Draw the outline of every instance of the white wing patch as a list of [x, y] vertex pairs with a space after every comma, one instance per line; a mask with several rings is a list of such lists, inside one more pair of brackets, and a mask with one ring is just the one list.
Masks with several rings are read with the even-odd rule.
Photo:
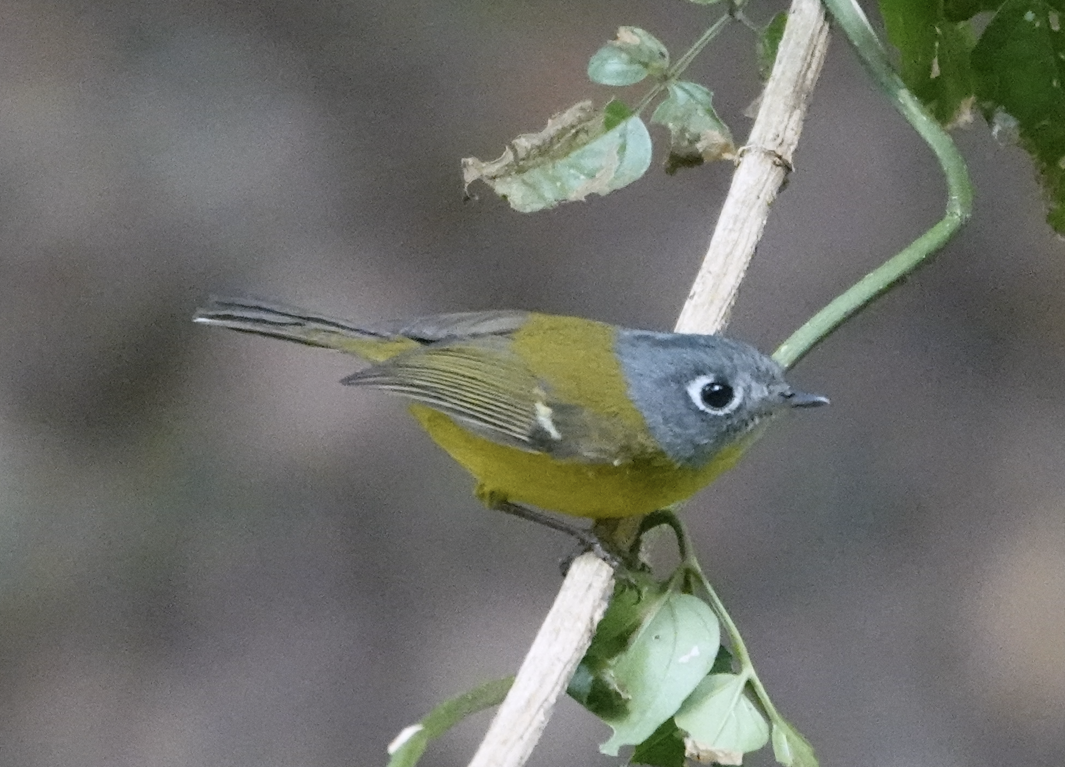
[[538, 424], [553, 440], [559, 441], [563, 438], [553, 421], [553, 409], [541, 401], [535, 401], [535, 417]]

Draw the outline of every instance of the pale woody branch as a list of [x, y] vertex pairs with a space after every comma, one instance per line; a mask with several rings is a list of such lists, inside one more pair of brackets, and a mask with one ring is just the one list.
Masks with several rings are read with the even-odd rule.
[[[681, 332], [714, 333], [723, 329], [757, 243], [762, 234], [770, 206], [790, 170], [809, 99], [821, 69], [827, 48], [828, 28], [820, 0], [793, 0], [784, 35], [749, 138], [743, 151], [706, 256], [675, 328]], [[526, 762], [579, 661], [584, 655], [614, 587], [611, 567], [590, 553], [575, 559], [559, 593], [519, 671], [513, 687], [498, 712], [469, 767], [520, 767]]]

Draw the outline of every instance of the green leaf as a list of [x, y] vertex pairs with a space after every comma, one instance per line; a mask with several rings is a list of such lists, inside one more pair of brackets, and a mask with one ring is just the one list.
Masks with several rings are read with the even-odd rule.
[[974, 98], [974, 83], [969, 58], [974, 39], [970, 24], [950, 22], [945, 16], [943, 0], [879, 0], [889, 41], [900, 51], [900, 73], [904, 82], [943, 125], [950, 127], [971, 123]]
[[618, 584], [606, 611], [599, 623], [592, 641], [582, 663], [598, 668], [604, 668], [626, 649], [632, 636], [647, 619], [661, 608], [663, 601], [670, 595], [667, 586], [642, 573], [627, 573], [628, 582]]
[[404, 728], [388, 747], [389, 758], [388, 767], [412, 767], [417, 764], [429, 742], [472, 714], [501, 703], [512, 686], [513, 676], [487, 683], [473, 690], [450, 699], [439, 705], [417, 724]]
[[592, 56], [588, 66], [588, 75], [591, 80], [604, 85], [623, 86], [635, 84], [650, 75], [661, 76], [669, 69], [669, 55], [665, 46], [656, 38], [647, 31], [637, 27], [623, 26], [618, 29], [616, 39], [603, 47]]
[[582, 102], [551, 118], [543, 132], [518, 136], [497, 160], [486, 162], [473, 157], [462, 160], [465, 187], [477, 180], [484, 181], [518, 212], [532, 212], [552, 208], [562, 202], [583, 200], [590, 194], [603, 195], [632, 183], [646, 172], [651, 160], [652, 146], [646, 126], [637, 116], [631, 116], [616, 123], [617, 107], [600, 112], [593, 109], [591, 102]]
[[741, 765], [743, 754], [760, 749], [768, 742], [770, 734], [769, 724], [745, 693], [746, 677], [733, 674], [712, 674], [705, 678], [686, 701], [675, 716], [676, 725], [689, 734], [686, 740], [688, 754], [698, 754], [701, 761], [715, 762], [725, 765]]
[[759, 31], [756, 43], [756, 48], [759, 76], [764, 82], [768, 79], [775, 61], [780, 42], [783, 36], [788, 16], [787, 12], [782, 11], [773, 16], [769, 23]]
[[640, 574], [632, 573], [632, 585], [619, 583], [604, 616], [600, 621], [588, 650], [575, 671], [568, 685], [567, 693], [597, 716], [604, 719], [622, 715], [626, 705], [625, 695], [618, 689], [611, 665], [626, 648], [633, 634], [652, 614], [660, 608], [668, 593], [664, 585]]
[[672, 719], [668, 719], [648, 738], [636, 746], [629, 763], [649, 765], [653, 767], [685, 767], [685, 746], [683, 738], [675, 723]]
[[611, 130], [633, 115], [632, 110], [625, 104], [619, 100], [615, 99], [607, 103], [603, 109], [604, 129]]
[[1049, 201], [1048, 223], [1060, 234], [1065, 234], [1065, 58], [1065, 0], [1007, 0], [988, 24], [971, 56], [976, 77], [976, 91], [981, 109], [993, 125], [1014, 124], [1021, 144], [1033, 158]]
[[617, 755], [620, 746], [637, 744], [647, 739], [661, 724], [672, 716], [704, 677], [714, 661], [720, 642], [720, 626], [710, 607], [694, 596], [671, 592], [635, 633], [628, 647], [612, 665], [613, 679], [625, 698], [624, 712], [604, 719], [614, 730], [614, 735], [599, 747], [604, 754]]
[[772, 726], [772, 739], [775, 759], [786, 767], [818, 767], [818, 763], [812, 746], [791, 724], [781, 719], [775, 719]]
[[673, 172], [677, 168], [700, 164], [705, 161], [736, 158], [736, 148], [729, 130], [713, 109], [711, 92], [701, 85], [686, 81], [677, 81], [668, 84], [668, 95], [656, 109], [651, 118], [651, 122], [664, 125], [669, 129], [671, 137], [670, 157], [667, 163], [667, 172]]

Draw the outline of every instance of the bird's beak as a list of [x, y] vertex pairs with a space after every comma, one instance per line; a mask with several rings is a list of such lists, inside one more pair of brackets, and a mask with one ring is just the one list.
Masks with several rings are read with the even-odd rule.
[[783, 395], [784, 403], [788, 406], [794, 408], [800, 408], [815, 407], [830, 404], [829, 398], [819, 395], [813, 394], [791, 389]]

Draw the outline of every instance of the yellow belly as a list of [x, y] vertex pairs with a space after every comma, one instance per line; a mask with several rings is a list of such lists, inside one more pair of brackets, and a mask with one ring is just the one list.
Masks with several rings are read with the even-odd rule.
[[741, 446], [725, 449], [707, 466], [697, 469], [677, 466], [664, 454], [644, 457], [618, 466], [555, 459], [543, 453], [525, 451], [493, 442], [467, 431], [446, 415], [421, 405], [412, 405], [411, 412], [436, 442], [478, 480], [477, 496], [490, 505], [495, 501], [507, 500], [580, 517], [602, 518], [644, 515], [690, 497], [734, 463], [742, 452]]

